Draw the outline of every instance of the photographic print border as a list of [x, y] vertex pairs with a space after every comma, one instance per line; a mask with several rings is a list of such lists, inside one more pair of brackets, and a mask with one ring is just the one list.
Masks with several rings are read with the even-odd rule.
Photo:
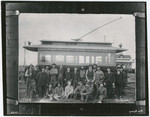
[[[129, 115], [149, 115], [148, 96], [148, 77], [147, 40], [147, 27], [146, 2], [63, 2], [57, 1], [59, 2], [37, 1], [39, 2], [31, 1], [2, 1], [2, 41], [3, 77], [4, 111], [4, 115], [46, 115], [61, 115], [76, 116], [83, 115], [81, 116], [103, 115], [107, 116], [112, 115], [116, 116]], [[136, 79], [137, 77], [136, 84], [136, 102], [133, 104], [49, 104], [41, 103], [35, 104], [21, 103], [17, 104], [18, 99], [18, 86], [16, 85], [18, 81], [18, 46], [19, 42], [18, 33], [19, 29], [18, 28], [18, 19], [19, 13], [68, 13], [91, 14], [131, 14], [135, 16], [136, 32]], [[12, 17], [9, 21], [7, 17]], [[82, 8], [86, 9], [83, 12]]]

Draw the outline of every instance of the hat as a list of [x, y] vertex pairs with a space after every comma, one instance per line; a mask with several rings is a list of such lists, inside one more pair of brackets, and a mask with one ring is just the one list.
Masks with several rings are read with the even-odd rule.
[[35, 66], [32, 64], [28, 65], [31, 66]]
[[98, 66], [95, 64], [93, 64], [93, 66]]
[[52, 65], [56, 65], [54, 62]]
[[122, 64], [120, 67], [121, 68], [123, 68]]
[[119, 66], [118, 64], [116, 67], [117, 70], [117, 68], [121, 68], [120, 64]]

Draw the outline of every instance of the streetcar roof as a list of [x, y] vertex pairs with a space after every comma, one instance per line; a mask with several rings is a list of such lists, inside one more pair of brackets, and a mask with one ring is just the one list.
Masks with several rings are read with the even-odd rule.
[[103, 50], [108, 51], [106, 50], [111, 51], [116, 51], [116, 53], [123, 52], [123, 51], [127, 51], [127, 49], [120, 48], [118, 47], [106, 46], [102, 46], [88, 45], [83, 45], [85, 46], [81, 45], [64, 45], [66, 46], [62, 45], [51, 45], [45, 44], [41, 44], [39, 45], [33, 45], [23, 46], [25, 49], [36, 52], [39, 50], [37, 49], [51, 49], [56, 50], [54, 49], [60, 50], [60, 51], [64, 49], [68, 49], [74, 51], [78, 50], [87, 51], [85, 50], [91, 51], [89, 50], [94, 51], [98, 51]]
[[113, 43], [109, 42], [99, 42], [85, 41], [68, 41], [54, 40], [40, 40], [42, 44], [46, 44], [57, 43], [66, 43], [66, 44], [68, 43], [79, 44], [77, 43], [81, 44], [79, 43], [84, 44], [104, 44], [111, 45]]

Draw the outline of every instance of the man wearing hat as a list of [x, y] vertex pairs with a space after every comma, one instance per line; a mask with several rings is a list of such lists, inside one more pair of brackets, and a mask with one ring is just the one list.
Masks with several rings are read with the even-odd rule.
[[49, 81], [50, 81], [50, 73], [49, 66], [46, 66], [46, 68], [45, 72], [47, 73]]
[[54, 62], [52, 65], [52, 70], [51, 68], [50, 73], [51, 79], [50, 77], [51, 81], [51, 84], [55, 87], [57, 83], [57, 79], [58, 71], [56, 67], [56, 64]]
[[39, 92], [39, 97], [40, 99], [44, 97], [46, 94], [46, 89], [48, 85], [49, 82], [47, 73], [45, 71], [45, 67], [43, 67], [42, 70], [43, 71], [39, 73], [38, 78], [38, 92], [39, 90], [38, 94]]
[[99, 89], [98, 87], [97, 93], [95, 97], [96, 100], [98, 97], [98, 103], [102, 103], [102, 102], [107, 96], [107, 90], [104, 86], [103, 83], [101, 83]]
[[56, 88], [55, 89], [54, 93], [54, 97], [57, 101], [64, 98], [64, 90], [62, 86], [60, 86], [62, 85], [58, 83]]
[[81, 65], [80, 74], [80, 79], [84, 85], [85, 81], [86, 83], [86, 77], [85, 79], [86, 72], [83, 65], [82, 67]]
[[92, 92], [92, 89], [89, 82], [87, 82], [85, 86], [85, 89], [81, 91], [81, 101], [85, 102], [83, 101], [88, 102], [91, 97], [92, 99], [92, 94], [91, 96]]
[[37, 64], [34, 68], [33, 72], [33, 76], [35, 80], [37, 79], [37, 75], [38, 75], [40, 71], [38, 66]]
[[78, 73], [77, 67], [75, 67], [73, 72], [72, 75], [72, 80], [73, 88], [75, 89], [77, 85], [80, 80], [79, 71]]
[[86, 78], [87, 82], [94, 82], [94, 73], [91, 65], [90, 65], [88, 70], [86, 72]]
[[115, 80], [114, 73], [110, 71], [112, 70], [109, 68], [107, 68], [107, 73], [105, 75], [104, 83], [107, 89], [107, 91], [108, 99], [112, 99], [110, 98], [114, 97], [113, 92], [113, 87], [115, 87]]
[[121, 66], [119, 65], [116, 67], [115, 80], [116, 94], [118, 99], [122, 97], [123, 95], [123, 86], [124, 82], [123, 73], [122, 75], [120, 68], [121, 70]]
[[33, 66], [31, 63], [28, 67], [28, 68], [25, 73], [25, 77], [27, 77], [26, 81], [27, 85], [27, 95], [29, 99], [31, 89], [30, 89], [32, 82], [33, 80], [34, 82], [33, 71], [34, 71]]
[[48, 74], [46, 75], [50, 75], [50, 73], [49, 66], [46, 66], [46, 70], [44, 71]]
[[95, 63], [93, 66], [93, 72], [95, 73], [97, 70], [97, 65]]
[[94, 77], [95, 81], [95, 84], [98, 90], [100, 84], [103, 83], [104, 79], [104, 75], [103, 70], [102, 72], [99, 65], [97, 68], [97, 70], [94, 75], [95, 79]]
[[[124, 66], [121, 66], [121, 70], [120, 68], [122, 75], [123, 73], [124, 85], [123, 83], [123, 88], [124, 90], [127, 85], [127, 71], [122, 67]], [[124, 94], [125, 96], [125, 91]]]
[[79, 82], [78, 85], [74, 91], [74, 99], [76, 100], [81, 98], [81, 94], [82, 90], [85, 90], [85, 87], [82, 82]]
[[35, 82], [36, 86], [36, 92], [38, 92], [38, 77], [40, 72], [39, 67], [37, 64], [34, 68], [33, 73], [33, 79], [34, 77], [36, 84]]
[[[91, 85], [90, 86], [94, 89], [95, 86], [94, 83], [95, 80], [94, 73], [92, 66], [93, 65], [89, 65], [89, 67], [87, 71], [86, 72], [86, 80], [88, 83], [89, 81]], [[93, 91], [93, 93], [94, 93], [94, 92]]]
[[66, 86], [68, 81], [71, 81], [72, 83], [72, 73], [70, 68], [69, 66], [65, 72], [65, 86]]
[[39, 74], [40, 70], [38, 65], [37, 64], [34, 68], [33, 75], [35, 78], [35, 79], [37, 83], [37, 77]]
[[63, 65], [60, 65], [60, 67], [58, 71], [58, 81], [57, 82], [61, 84], [63, 87], [64, 85], [64, 72]]

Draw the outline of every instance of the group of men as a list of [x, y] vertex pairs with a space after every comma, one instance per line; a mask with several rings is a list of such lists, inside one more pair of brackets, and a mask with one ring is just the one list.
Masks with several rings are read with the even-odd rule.
[[107, 68], [107, 72], [104, 74], [102, 70], [101, 71], [100, 66], [94, 65], [89, 65], [88, 69], [86, 70], [83, 65], [79, 70], [77, 67], [74, 67], [73, 71], [68, 67], [65, 71], [62, 65], [60, 65], [57, 69], [55, 63], [53, 63], [51, 69], [49, 69], [49, 66], [45, 67], [42, 67], [41, 71], [40, 71], [38, 66], [33, 67], [32, 65], [29, 66], [25, 73], [27, 88], [27, 93], [29, 100], [33, 101], [37, 97], [40, 99], [47, 97], [52, 101], [53, 100], [61, 100], [70, 98], [71, 99], [80, 100], [84, 102], [89, 102], [89, 100], [98, 100], [97, 102], [101, 103], [105, 98], [111, 99], [112, 98], [119, 98], [125, 95], [124, 89], [127, 83], [127, 74], [125, 70], [120, 66], [116, 66], [116, 71], [113, 73], [110, 68]]

